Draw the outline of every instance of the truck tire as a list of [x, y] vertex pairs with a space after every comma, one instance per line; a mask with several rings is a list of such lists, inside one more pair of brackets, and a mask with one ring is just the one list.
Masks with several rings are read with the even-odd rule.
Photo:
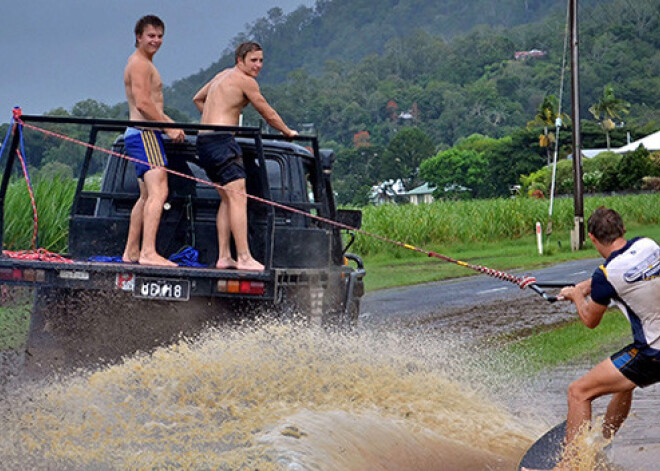
[[37, 377], [60, 371], [65, 373], [77, 368], [97, 367], [118, 362], [121, 358], [139, 351], [150, 352], [156, 347], [176, 342], [182, 335], [191, 336], [201, 332], [207, 325], [226, 319], [227, 315], [217, 298], [193, 298], [186, 302], [150, 301], [133, 298], [131, 294], [119, 291], [106, 292], [48, 288], [37, 288], [35, 292], [26, 351], [25, 371], [30, 376]]
[[324, 317], [324, 325], [329, 327], [347, 330], [351, 330], [357, 327], [360, 311], [361, 299], [364, 290], [362, 280], [357, 280], [354, 287], [352, 299], [350, 300], [348, 309], [346, 309], [346, 302], [348, 286], [348, 282], [344, 280], [340, 280], [332, 288], [327, 291], [325, 300]]
[[281, 320], [295, 322], [301, 322], [306, 325], [311, 326], [321, 326], [323, 322], [323, 288], [316, 284], [312, 284], [308, 286], [285, 287], [282, 292], [282, 299], [276, 310], [278, 316]]
[[311, 283], [306, 286], [287, 287], [283, 292], [283, 300], [278, 311], [283, 319], [302, 319], [306, 325], [320, 327], [328, 329], [352, 329], [357, 326], [360, 309], [360, 300], [364, 290], [362, 280], [357, 280], [354, 287], [353, 295], [348, 312], [345, 304], [347, 296], [348, 283], [346, 279], [340, 276], [335, 276], [323, 283]]

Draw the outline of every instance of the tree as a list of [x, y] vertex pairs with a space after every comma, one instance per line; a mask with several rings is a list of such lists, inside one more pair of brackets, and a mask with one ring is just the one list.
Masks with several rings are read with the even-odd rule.
[[340, 204], [362, 204], [366, 198], [369, 188], [379, 180], [379, 160], [382, 156], [384, 149], [377, 145], [341, 149], [336, 152], [336, 159], [333, 171], [333, 185], [338, 194], [337, 201]]
[[623, 100], [615, 97], [612, 85], [607, 84], [604, 88], [603, 96], [599, 98], [597, 102], [592, 105], [589, 110], [594, 117], [599, 123], [606, 135], [607, 149], [610, 150], [610, 132], [615, 126], [613, 118], [620, 119], [622, 114], [628, 114], [631, 104]]
[[71, 115], [75, 117], [92, 118], [113, 118], [116, 116], [112, 116], [112, 108], [105, 104], [92, 99], [87, 99], [76, 103], [72, 108]]
[[537, 126], [543, 126], [544, 132], [539, 137], [539, 146], [546, 149], [546, 156], [549, 167], [552, 161], [551, 156], [551, 152], [556, 144], [555, 136], [549, 132], [549, 127], [555, 126], [559, 117], [563, 122], [569, 119], [565, 113], [559, 113], [559, 104], [557, 98], [553, 95], [546, 95], [541, 103], [533, 120], [527, 123], [527, 129], [531, 129]]
[[493, 196], [509, 196], [511, 185], [519, 183], [521, 175], [530, 173], [544, 165], [544, 159], [540, 153], [537, 136], [532, 132], [522, 128], [512, 132], [509, 136], [501, 138], [485, 149], [484, 153], [488, 163], [488, 183], [493, 189]]
[[396, 179], [400, 177], [408, 189], [422, 183], [418, 178], [419, 168], [422, 161], [434, 155], [435, 147], [430, 137], [420, 129], [415, 127], [406, 127], [397, 133], [387, 146], [383, 157], [380, 177]]
[[650, 175], [652, 168], [652, 160], [651, 162], [649, 151], [640, 145], [635, 151], [625, 154], [618, 163], [617, 170], [617, 178], [622, 189], [640, 189], [643, 177]]
[[470, 149], [460, 149], [456, 147], [439, 153], [435, 156], [422, 162], [420, 169], [420, 175], [424, 180], [437, 187], [438, 196], [443, 196], [446, 188], [454, 186], [462, 186], [468, 188], [471, 195], [475, 197], [484, 196], [488, 170], [488, 162], [483, 153]]

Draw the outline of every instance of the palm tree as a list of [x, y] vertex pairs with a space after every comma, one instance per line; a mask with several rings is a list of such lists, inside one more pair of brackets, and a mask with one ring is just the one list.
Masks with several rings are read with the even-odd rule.
[[530, 129], [539, 126], [543, 126], [544, 132], [539, 137], [539, 145], [546, 148], [546, 153], [549, 167], [551, 164], [551, 148], [556, 142], [555, 136], [549, 132], [549, 127], [557, 125], [557, 118], [561, 118], [562, 121], [566, 121], [570, 118], [564, 113], [558, 114], [559, 106], [558, 99], [553, 95], [546, 95], [541, 103], [533, 120], [527, 123], [527, 128]]
[[615, 126], [613, 118], [621, 119], [622, 114], [629, 114], [630, 103], [615, 97], [612, 85], [608, 84], [604, 88], [603, 96], [594, 104], [588, 109], [599, 123], [606, 135], [607, 149], [610, 150], [610, 132]]

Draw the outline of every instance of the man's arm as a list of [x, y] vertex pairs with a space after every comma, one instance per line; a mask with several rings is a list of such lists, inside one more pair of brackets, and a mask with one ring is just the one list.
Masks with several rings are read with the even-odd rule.
[[205, 85], [197, 92], [193, 98], [193, 101], [197, 108], [200, 113], [202, 113], [208, 95], [208, 91], [210, 87], [212, 81], [210, 81]]
[[[153, 101], [151, 88], [153, 69], [148, 63], [136, 62], [132, 66], [129, 72], [130, 78], [131, 92], [135, 101], [135, 106], [144, 118], [151, 121], [168, 122], [174, 121], [162, 111], [159, 108]], [[185, 134], [182, 129], [166, 128], [163, 130], [170, 138], [177, 142], [182, 142], [185, 138]]]
[[249, 101], [266, 121], [271, 126], [279, 131], [287, 137], [292, 137], [299, 134], [295, 131], [290, 129], [284, 122], [276, 111], [272, 108], [261, 94], [256, 80], [252, 79], [247, 79], [244, 88], [244, 92]]
[[599, 325], [605, 312], [608, 307], [595, 302], [591, 299], [586, 298], [591, 292], [591, 279], [582, 282], [573, 287], [566, 287], [562, 289], [560, 295], [574, 303], [576, 307], [579, 316], [583, 324], [588, 328], [592, 329]]

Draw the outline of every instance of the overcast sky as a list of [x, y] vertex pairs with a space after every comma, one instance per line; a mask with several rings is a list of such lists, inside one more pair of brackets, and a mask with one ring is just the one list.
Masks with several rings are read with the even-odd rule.
[[112, 105], [125, 100], [122, 79], [126, 59], [134, 50], [134, 25], [138, 18], [146, 14], [157, 14], [166, 24], [164, 43], [154, 59], [165, 85], [196, 72], [217, 60], [235, 35], [246, 30], [246, 25], [263, 16], [273, 7], [281, 7], [286, 14], [301, 5], [313, 7], [315, 0], [21, 0], [3, 0], [0, 12], [0, 123], [9, 121], [13, 106], [21, 106], [25, 114], [41, 114], [59, 106], [69, 109], [78, 101], [90, 98]]

